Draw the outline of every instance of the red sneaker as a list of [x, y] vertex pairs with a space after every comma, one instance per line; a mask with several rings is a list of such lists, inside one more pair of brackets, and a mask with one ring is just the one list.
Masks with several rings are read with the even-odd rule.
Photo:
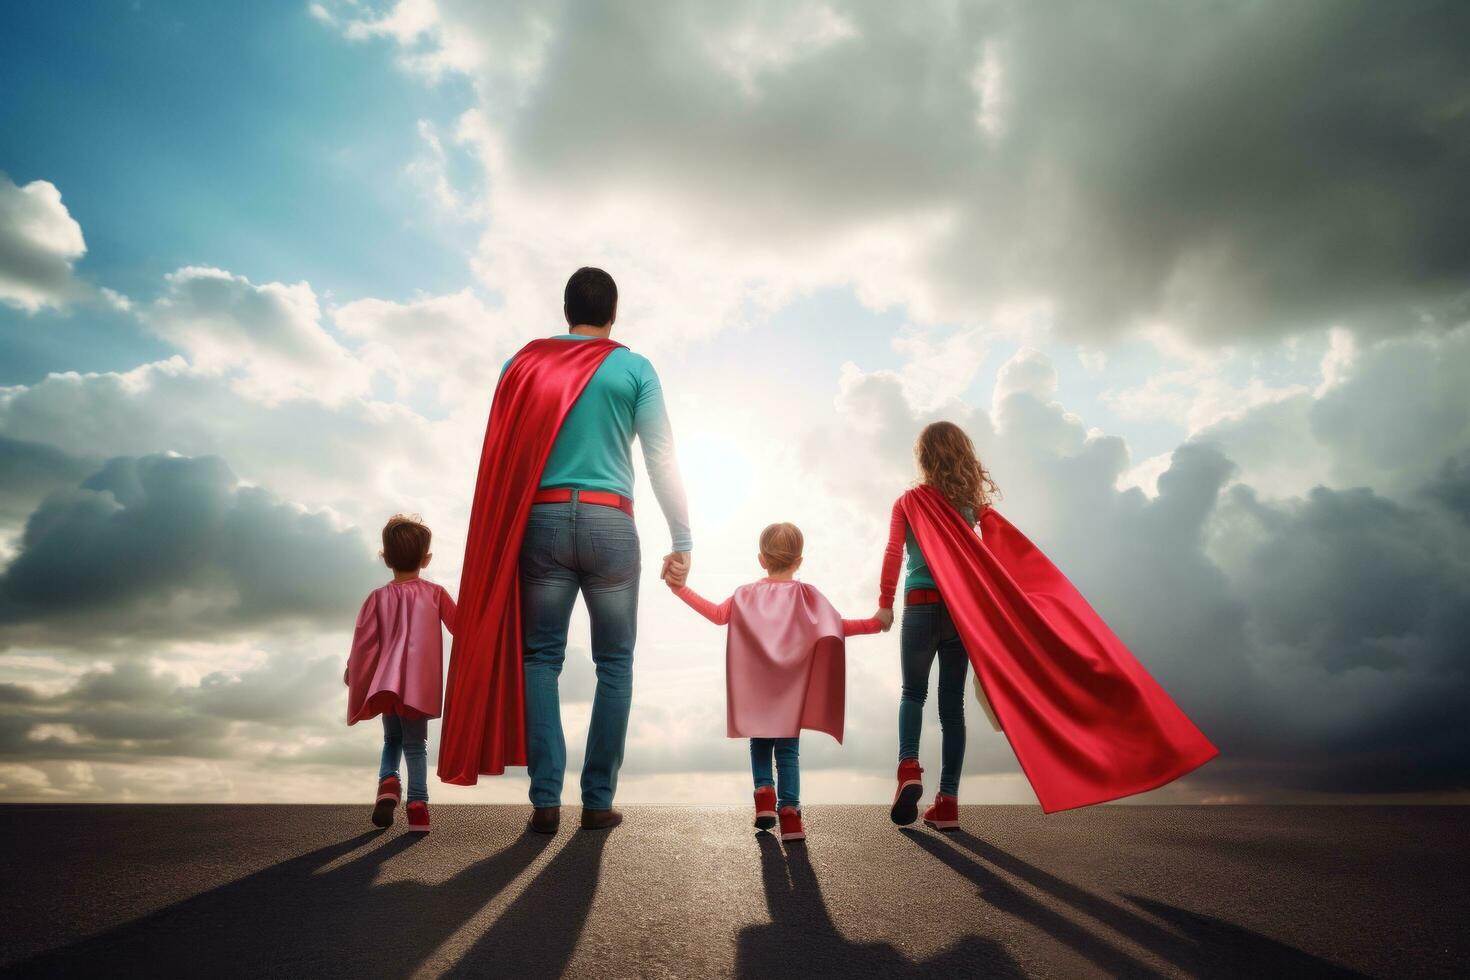
[[933, 804], [925, 810], [923, 817], [924, 823], [931, 828], [943, 831], [959, 830], [957, 797], [947, 795], [943, 793], [937, 793]]
[[900, 762], [897, 772], [897, 788], [890, 814], [892, 822], [900, 826], [911, 824], [917, 819], [918, 813], [917, 804], [923, 793], [922, 770], [917, 759], [907, 758]]
[[395, 809], [401, 797], [401, 789], [399, 779], [395, 776], [389, 776], [380, 781], [376, 802], [371, 819], [374, 825], [381, 828], [386, 828], [393, 823]]
[[754, 827], [763, 830], [768, 830], [777, 825], [776, 798], [776, 792], [774, 786], [761, 786], [754, 791], [755, 815]]
[[428, 803], [425, 801], [417, 800], [408, 802], [406, 810], [409, 831], [414, 832], [427, 833], [430, 829], [430, 821]]
[[792, 806], [788, 806], [781, 809], [779, 814], [780, 828], [780, 837], [781, 841], [804, 840], [806, 836], [799, 808]]

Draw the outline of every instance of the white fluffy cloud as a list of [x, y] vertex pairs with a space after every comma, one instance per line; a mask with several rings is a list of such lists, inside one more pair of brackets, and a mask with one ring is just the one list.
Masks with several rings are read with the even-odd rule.
[[56, 186], [46, 180], [35, 180], [20, 187], [0, 171], [0, 301], [32, 313], [47, 307], [61, 307], [77, 295], [78, 288], [73, 277], [73, 264], [86, 253], [86, 246], [80, 226], [69, 213]]
[[144, 322], [158, 335], [185, 352], [196, 368], [230, 377], [239, 391], [268, 402], [301, 397], [334, 402], [364, 392], [369, 374], [323, 327], [316, 295], [308, 283], [254, 285], [245, 278], [216, 268], [186, 267], [167, 275], [165, 291], [143, 315]]

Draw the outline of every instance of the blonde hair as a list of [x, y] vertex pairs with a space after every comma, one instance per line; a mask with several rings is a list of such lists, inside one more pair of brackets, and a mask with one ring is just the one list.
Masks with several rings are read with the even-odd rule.
[[971, 440], [961, 428], [947, 420], [930, 423], [921, 431], [915, 445], [915, 457], [924, 482], [939, 490], [957, 510], [972, 509], [976, 515], [991, 505], [992, 497], [999, 497], [999, 489], [979, 460]]
[[804, 538], [799, 528], [788, 522], [770, 524], [762, 532], [759, 539], [759, 548], [761, 556], [765, 559], [767, 570], [771, 572], [780, 572], [790, 568], [801, 559], [804, 545]]

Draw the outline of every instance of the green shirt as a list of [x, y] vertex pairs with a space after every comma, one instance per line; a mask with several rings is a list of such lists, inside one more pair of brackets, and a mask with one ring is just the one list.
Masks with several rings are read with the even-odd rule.
[[[906, 539], [906, 568], [904, 590], [905, 592], [915, 589], [937, 590], [937, 586], [930, 572], [925, 558], [911, 528], [907, 528], [905, 533]], [[973, 509], [966, 508], [960, 512], [972, 527], [976, 521]]]
[[[608, 354], [568, 413], [557, 436], [542, 475], [540, 488], [570, 487], [614, 492], [632, 499], [634, 476], [631, 444], [637, 436], [653, 490], [668, 523], [674, 551], [689, 551], [692, 547], [685, 496], [677, 464], [672, 434], [657, 374], [648, 359], [622, 346]], [[552, 339], [576, 342], [591, 339], [587, 336], [567, 334]]]

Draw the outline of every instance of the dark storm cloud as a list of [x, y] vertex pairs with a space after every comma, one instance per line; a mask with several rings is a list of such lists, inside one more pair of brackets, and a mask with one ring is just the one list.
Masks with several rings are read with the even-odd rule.
[[95, 462], [78, 458], [47, 444], [11, 438], [0, 433], [0, 526], [19, 524], [30, 514], [40, 500], [53, 491], [75, 486], [86, 476], [95, 470]]
[[[1469, 698], [1470, 528], [1457, 506], [1470, 497], [1470, 470], [1458, 456], [1425, 485], [1392, 499], [1364, 488], [1318, 489], [1300, 498], [1268, 499], [1238, 480], [1240, 471], [1218, 445], [1193, 441], [1177, 448], [1153, 498], [1114, 486], [1129, 463], [1122, 440], [1097, 436], [1051, 399], [1053, 378], [1035, 369], [1045, 358], [1001, 374], [994, 417], [954, 403], [940, 413], [966, 426], [1005, 494], [998, 507], [1052, 557], [1222, 752], [1222, 758], [1189, 778], [1191, 786], [1222, 791], [1435, 792], [1470, 789], [1470, 729], [1462, 720]], [[923, 421], [898, 397], [898, 376], [879, 373], [849, 379], [838, 402], [844, 417], [861, 421], [861, 438], [839, 441], [841, 458], [822, 453], [820, 434], [810, 443], [810, 472], [836, 500], [878, 513], [910, 479], [906, 447]], [[1410, 428], [1398, 438], [1438, 440], [1438, 432]]]
[[302, 512], [258, 488], [241, 485], [221, 459], [156, 456], [114, 458], [75, 488], [49, 494], [26, 522], [18, 553], [0, 577], [0, 627], [13, 639], [42, 644], [96, 642], [112, 635], [185, 637], [218, 634], [275, 621], [349, 619], [357, 603], [376, 582], [371, 555], [360, 533], [335, 528], [325, 516]]
[[343, 657], [278, 653], [251, 670], [207, 674], [197, 685], [181, 683], [175, 675], [131, 660], [121, 660], [104, 669], [89, 670], [62, 692], [47, 696], [23, 685], [0, 685], [0, 759], [35, 760], [133, 761], [147, 757], [231, 758], [245, 754], [251, 740], [279, 738], [282, 731], [294, 732], [306, 727], [316, 734], [341, 726]]
[[587, 201], [653, 187], [700, 228], [718, 227], [721, 244], [806, 254], [873, 221], [942, 214], [948, 230], [916, 246], [912, 267], [847, 270], [857, 285], [907, 277], [898, 294], [949, 320], [981, 317], [1000, 299], [1038, 296], [1056, 300], [1064, 330], [1093, 340], [1156, 317], [1203, 339], [1285, 334], [1344, 320], [1380, 330], [1464, 317], [1470, 295], [1470, 7], [1453, 1], [1382, 4], [1312, 0], [1291, 4], [1176, 2], [913, 5], [832, 3], [829, 18], [771, 18], [768, 9], [742, 4], [536, 5], [534, 17], [516, 18], [445, 0], [446, 35], [475, 37], [488, 52], [534, 47], [539, 29], [552, 29], [536, 77], [528, 83], [492, 53], [480, 70], [494, 83], [526, 86], [525, 98], [496, 98], [484, 108], [505, 127], [508, 164], [526, 185]]

